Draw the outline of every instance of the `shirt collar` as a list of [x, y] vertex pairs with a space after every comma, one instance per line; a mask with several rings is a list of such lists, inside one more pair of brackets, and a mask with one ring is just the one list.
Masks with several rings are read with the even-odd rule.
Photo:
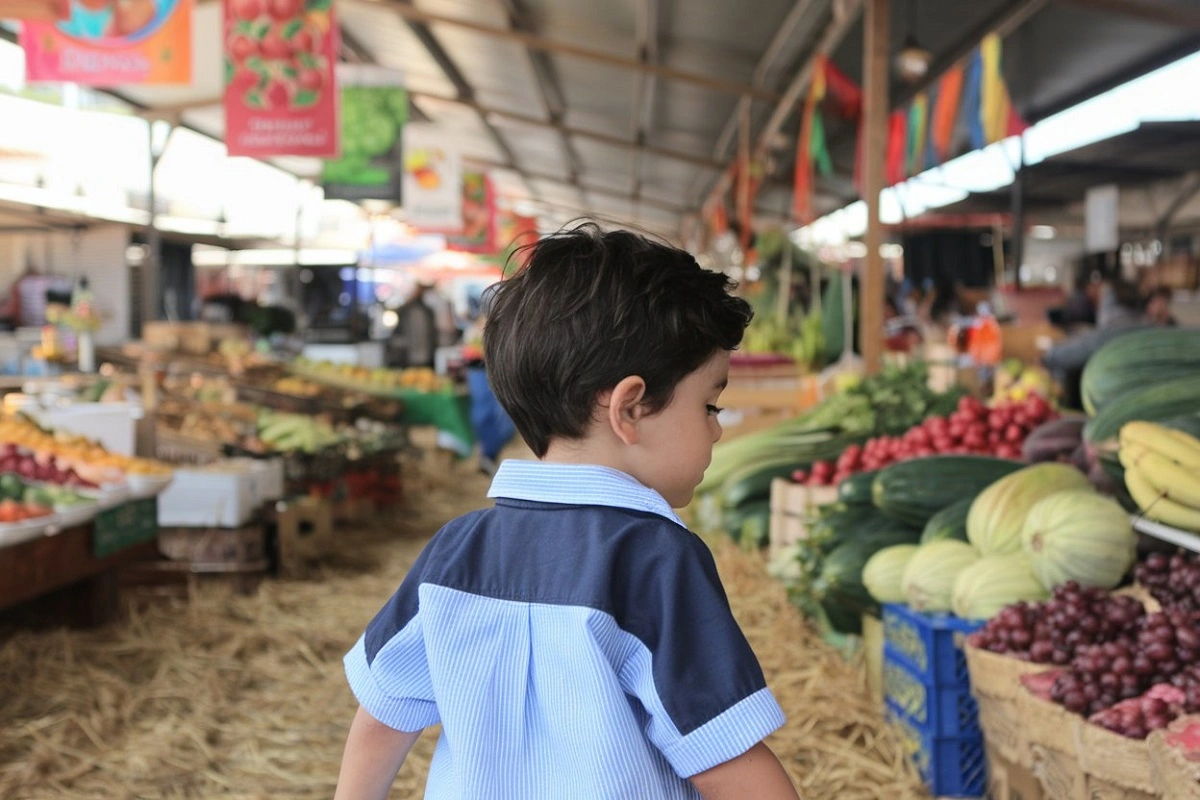
[[498, 468], [488, 493], [488, 498], [503, 498], [536, 502], [582, 505], [597, 505], [653, 513], [684, 527], [684, 524], [661, 495], [620, 470], [597, 465], [552, 463], [523, 460], [506, 460]]

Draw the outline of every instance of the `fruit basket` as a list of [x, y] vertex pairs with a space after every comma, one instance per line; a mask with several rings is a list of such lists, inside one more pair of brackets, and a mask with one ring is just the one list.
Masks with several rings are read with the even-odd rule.
[[1166, 800], [1200, 800], [1200, 717], [1189, 715], [1175, 720], [1165, 729], [1151, 733], [1148, 742], [1152, 773], [1156, 790]]

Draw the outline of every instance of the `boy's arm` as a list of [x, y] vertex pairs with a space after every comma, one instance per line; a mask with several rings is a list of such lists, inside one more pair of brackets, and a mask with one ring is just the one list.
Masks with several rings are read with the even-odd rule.
[[421, 732], [404, 732], [396, 730], [378, 721], [360, 706], [350, 728], [344, 752], [334, 800], [385, 800], [400, 768]]
[[779, 761], [766, 744], [759, 742], [743, 754], [710, 769], [692, 776], [691, 781], [705, 800], [738, 800], [749, 797], [759, 800], [799, 800], [799, 796]]

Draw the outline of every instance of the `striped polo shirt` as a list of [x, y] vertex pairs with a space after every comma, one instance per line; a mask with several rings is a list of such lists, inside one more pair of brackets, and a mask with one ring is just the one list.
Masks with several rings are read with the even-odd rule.
[[568, 800], [700, 798], [687, 778], [742, 754], [784, 723], [783, 713], [767, 686], [758, 662], [733, 617], [708, 547], [685, 527], [660, 495], [619, 470], [594, 466], [506, 460], [499, 468], [489, 493], [496, 505], [450, 521], [428, 544], [399, 588], [344, 659], [349, 683], [360, 704], [379, 721], [404, 732], [442, 723], [425, 793], [427, 800]]

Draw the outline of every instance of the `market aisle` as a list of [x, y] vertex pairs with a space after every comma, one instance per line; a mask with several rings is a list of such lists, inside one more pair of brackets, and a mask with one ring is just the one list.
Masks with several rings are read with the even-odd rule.
[[[266, 582], [254, 597], [232, 597], [220, 591], [202, 591], [191, 604], [157, 604], [113, 629], [89, 633], [17, 634], [0, 648], [0, 796], [14, 800], [62, 797], [138, 798], [329, 798], [354, 702], [343, 679], [340, 660], [367, 621], [398, 584], [429, 535], [447, 518], [484, 504], [487, 480], [463, 465], [452, 471], [431, 465], [420, 478], [409, 478], [407, 511], [340, 538], [341, 552], [311, 580]], [[718, 543], [718, 560], [735, 610], [789, 716], [789, 725], [770, 741], [809, 798], [920, 797], [923, 793], [860, 686], [861, 675], [815, 638], [756, 559]], [[392, 798], [419, 797], [436, 736], [425, 735], [399, 776]]]

